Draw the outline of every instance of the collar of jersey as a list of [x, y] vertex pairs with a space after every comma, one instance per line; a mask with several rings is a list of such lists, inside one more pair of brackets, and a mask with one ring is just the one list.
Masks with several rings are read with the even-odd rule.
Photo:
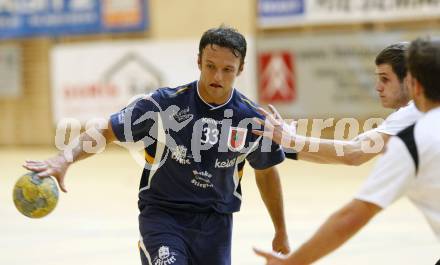
[[221, 108], [226, 105], [230, 102], [234, 94], [235, 90], [235, 88], [232, 88], [232, 91], [229, 99], [224, 103], [220, 105], [216, 106], [213, 105], [205, 101], [201, 96], [199, 92], [199, 80], [198, 82], [197, 80], [196, 85], [197, 94], [200, 100], [205, 104], [210, 107], [210, 110], [213, 110]]
[[408, 106], [414, 105], [414, 104], [413, 100], [409, 100], [411, 101], [408, 101], [407, 105], [400, 107], [394, 110], [395, 112], [403, 108], [410, 107]]

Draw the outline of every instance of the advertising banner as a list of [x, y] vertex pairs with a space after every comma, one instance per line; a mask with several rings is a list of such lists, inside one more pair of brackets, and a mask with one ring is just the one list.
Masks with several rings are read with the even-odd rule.
[[440, 18], [440, 1], [436, 0], [430, 1], [396, 0], [295, 0], [259, 0], [258, 5], [258, 23], [261, 28], [284, 27], [295, 25], [348, 23], [361, 22], [396, 21], [397, 20], [415, 19]]
[[[134, 96], [147, 93], [164, 86], [173, 87], [180, 86], [198, 79], [200, 74], [197, 64], [198, 40], [188, 40], [184, 41], [104, 42], [90, 44], [60, 45], [54, 48], [51, 55], [52, 95], [54, 123], [63, 118], [74, 118], [84, 123], [93, 118], [105, 118], [126, 106]], [[244, 72], [237, 78], [236, 87], [252, 99], [256, 98], [255, 73], [255, 52], [252, 39], [248, 37], [248, 56]]]
[[24, 37], [37, 36], [53, 36], [77, 34], [114, 32], [144, 31], [148, 25], [147, 12], [147, 0], [36, 0], [22, 1], [0, 0], [0, 39]]

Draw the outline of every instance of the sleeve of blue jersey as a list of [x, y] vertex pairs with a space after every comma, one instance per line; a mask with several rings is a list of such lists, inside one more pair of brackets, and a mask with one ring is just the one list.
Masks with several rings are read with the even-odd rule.
[[[297, 151], [296, 151], [292, 148], [284, 148], [284, 152], [285, 158], [293, 160], [298, 160], [298, 156]], [[256, 113], [257, 117], [264, 120], [267, 119], [264, 116], [259, 113]], [[264, 130], [264, 128], [259, 128], [262, 130]], [[275, 144], [274, 142], [273, 144]]]
[[134, 142], [142, 140], [148, 134], [149, 130], [153, 125], [155, 121], [149, 117], [145, 117], [144, 115], [149, 112], [153, 112], [155, 113], [159, 112], [158, 103], [158, 93], [154, 93], [154, 94], [150, 96], [152, 98], [147, 97], [139, 99], [133, 102], [120, 111], [111, 115], [110, 120], [111, 125], [114, 133], [119, 142]]
[[261, 146], [254, 151], [249, 154], [246, 159], [247, 159], [250, 165], [255, 169], [260, 170], [269, 168], [278, 164], [279, 164], [284, 161], [285, 157], [285, 154], [283, 150], [280, 146], [276, 144], [272, 144], [271, 149], [270, 151], [262, 151]]
[[296, 151], [294, 149], [290, 148], [284, 148], [284, 153], [286, 158], [289, 159], [294, 160], [298, 160], [298, 155]]
[[[281, 146], [273, 142], [271, 142], [270, 150], [263, 150], [262, 137], [257, 138], [254, 134], [253, 138], [259, 141], [259, 145], [257, 149], [251, 152], [246, 158], [251, 166], [255, 169], [259, 170], [268, 168], [276, 165], [284, 161], [285, 157], [285, 154]], [[265, 119], [266, 118], [255, 109], [260, 106], [256, 104], [252, 106], [252, 115], [261, 119]], [[264, 128], [260, 128], [260, 130], [264, 130]]]

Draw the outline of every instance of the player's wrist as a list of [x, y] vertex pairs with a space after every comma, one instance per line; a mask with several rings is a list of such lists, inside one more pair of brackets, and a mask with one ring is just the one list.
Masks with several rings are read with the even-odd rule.
[[285, 226], [278, 226], [280, 227], [275, 227], [275, 234], [278, 235], [283, 235], [287, 236], [287, 230]]
[[57, 156], [57, 160], [67, 167], [71, 165], [74, 161], [73, 162], [73, 157], [70, 157], [63, 152], [60, 152]]
[[289, 148], [294, 149], [299, 147], [297, 146], [301, 146], [306, 142], [306, 138], [304, 136], [300, 136], [295, 134], [295, 135], [292, 136], [290, 140]]

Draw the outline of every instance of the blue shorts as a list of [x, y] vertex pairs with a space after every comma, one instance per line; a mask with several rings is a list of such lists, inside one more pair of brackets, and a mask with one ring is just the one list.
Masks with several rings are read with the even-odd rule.
[[197, 213], [186, 211], [147, 206], [141, 212], [139, 216], [139, 224], [141, 236], [140, 244], [141, 260], [143, 265], [231, 265], [231, 259], [232, 219], [232, 214], [222, 214], [214, 212], [206, 213]]

